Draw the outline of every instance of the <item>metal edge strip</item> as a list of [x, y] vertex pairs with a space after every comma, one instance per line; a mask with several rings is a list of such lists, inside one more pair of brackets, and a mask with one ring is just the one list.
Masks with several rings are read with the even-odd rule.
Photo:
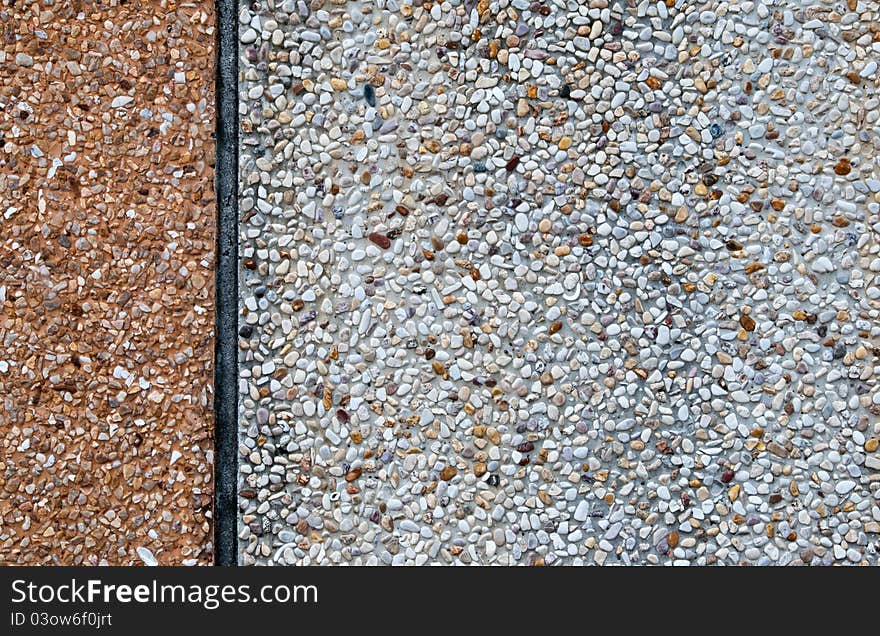
[[215, 150], [217, 217], [216, 247], [214, 408], [215, 412], [215, 469], [214, 542], [215, 566], [233, 566], [238, 564], [237, 545], [237, 460], [238, 432], [237, 377], [238, 253], [238, 103], [237, 91], [238, 73], [237, 0], [216, 0], [216, 145]]

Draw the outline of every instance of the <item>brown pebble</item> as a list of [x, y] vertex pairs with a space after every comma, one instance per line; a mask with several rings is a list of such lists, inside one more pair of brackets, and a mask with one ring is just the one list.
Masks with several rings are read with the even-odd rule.
[[391, 244], [391, 240], [386, 236], [380, 233], [376, 232], [371, 232], [368, 236], [369, 240], [381, 248], [386, 249], [390, 248]]
[[440, 473], [440, 478], [445, 481], [449, 481], [453, 479], [457, 474], [457, 469], [453, 466], [445, 466]]
[[756, 324], [754, 320], [748, 315], [744, 314], [741, 315], [739, 320], [740, 324], [745, 330], [750, 332], [754, 331]]

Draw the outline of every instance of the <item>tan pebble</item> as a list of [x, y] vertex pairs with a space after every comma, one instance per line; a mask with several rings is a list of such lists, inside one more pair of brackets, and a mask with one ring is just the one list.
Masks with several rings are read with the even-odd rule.
[[778, 457], [788, 457], [788, 450], [783, 446], [774, 442], [769, 442], [766, 449]]
[[489, 427], [486, 432], [486, 435], [492, 443], [496, 445], [500, 444], [501, 440], [501, 436], [498, 430], [493, 427]]
[[787, 262], [791, 256], [790, 252], [786, 251], [779, 251], [774, 254], [774, 261], [779, 263], [783, 262]]

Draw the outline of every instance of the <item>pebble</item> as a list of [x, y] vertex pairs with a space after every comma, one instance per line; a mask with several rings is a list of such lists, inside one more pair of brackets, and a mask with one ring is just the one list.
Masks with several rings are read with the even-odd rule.
[[158, 566], [158, 562], [151, 550], [147, 548], [143, 547], [138, 547], [136, 550], [138, 556], [145, 565], [150, 566]]

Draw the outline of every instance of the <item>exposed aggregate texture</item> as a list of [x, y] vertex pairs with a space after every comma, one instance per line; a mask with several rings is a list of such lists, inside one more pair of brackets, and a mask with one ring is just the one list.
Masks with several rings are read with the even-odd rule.
[[212, 560], [211, 521], [213, 454], [212, 392], [214, 247], [213, 145], [214, 25], [213, 4], [164, 0], [5, 1], [0, 6], [0, 216], [0, 565], [209, 564]]
[[867, 0], [641, 0], [375, 0], [255, 0], [240, 7], [240, 561], [244, 564], [486, 564], [519, 565], [642, 564], [877, 564], [880, 546], [880, 396], [877, 366], [880, 252], [879, 5]]

